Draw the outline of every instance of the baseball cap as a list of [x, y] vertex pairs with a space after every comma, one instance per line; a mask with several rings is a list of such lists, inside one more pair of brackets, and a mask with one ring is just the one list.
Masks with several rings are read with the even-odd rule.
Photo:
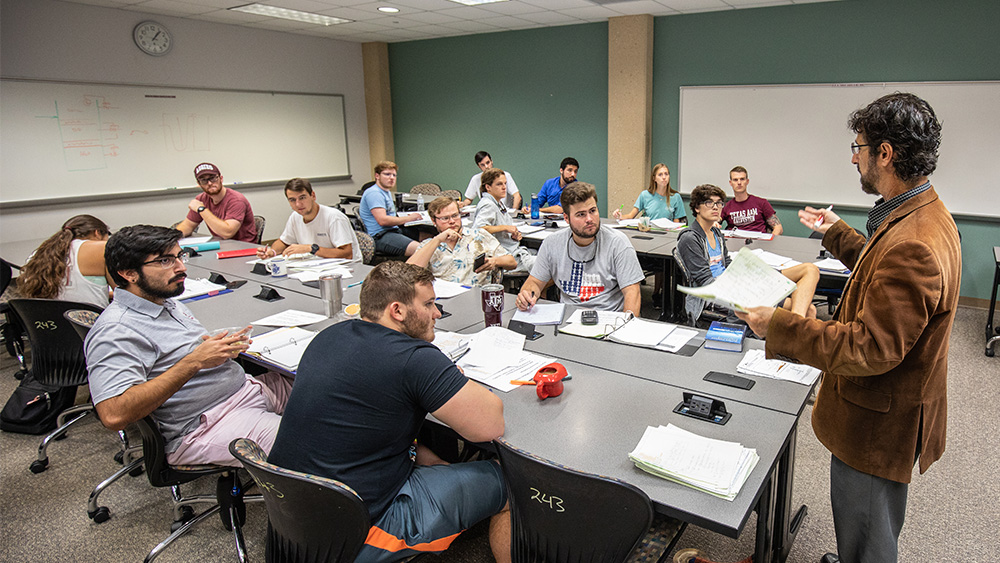
[[221, 171], [213, 164], [205, 162], [197, 165], [194, 170], [194, 174], [196, 179], [204, 175], [211, 174], [217, 175], [221, 176]]

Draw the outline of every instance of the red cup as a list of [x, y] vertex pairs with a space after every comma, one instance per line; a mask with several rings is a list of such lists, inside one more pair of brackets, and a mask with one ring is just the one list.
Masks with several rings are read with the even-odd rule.
[[563, 392], [564, 388], [563, 380], [567, 375], [567, 371], [561, 363], [553, 362], [539, 369], [534, 376], [533, 379], [536, 383], [535, 387], [537, 396], [542, 400], [551, 397], [557, 397]]
[[502, 326], [502, 317], [504, 297], [503, 285], [497, 284], [488, 284], [481, 287], [482, 306], [484, 313], [485, 327]]

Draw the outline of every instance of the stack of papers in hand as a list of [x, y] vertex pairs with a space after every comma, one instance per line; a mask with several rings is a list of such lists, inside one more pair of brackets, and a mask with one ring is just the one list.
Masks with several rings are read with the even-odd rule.
[[774, 269], [747, 248], [743, 246], [727, 269], [710, 284], [700, 287], [678, 287], [679, 291], [740, 311], [745, 311], [756, 306], [776, 306], [796, 289], [795, 283]]
[[671, 424], [665, 427], [648, 427], [634, 451], [627, 455], [641, 469], [650, 473], [730, 501], [736, 497], [759, 460], [755, 449], [747, 448], [738, 443], [706, 438], [681, 429]]
[[766, 360], [764, 350], [755, 349], [748, 351], [737, 367], [737, 372], [744, 374], [784, 380], [811, 386], [817, 379], [821, 372], [817, 369], [810, 366], [779, 360]]

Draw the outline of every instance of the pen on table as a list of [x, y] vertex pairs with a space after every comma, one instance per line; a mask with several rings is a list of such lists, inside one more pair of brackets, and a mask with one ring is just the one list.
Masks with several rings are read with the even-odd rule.
[[[825, 215], [821, 214], [819, 218], [818, 217], [814, 223], [814, 228], [819, 228], [823, 223], [825, 219]], [[832, 211], [833, 205], [831, 204], [830, 206], [826, 208], [826, 211]]]
[[363, 280], [347, 285], [346, 288], [350, 288], [361, 285], [363, 282]]
[[510, 380], [510, 384], [515, 385], [536, 385], [536, 382], [532, 380]]

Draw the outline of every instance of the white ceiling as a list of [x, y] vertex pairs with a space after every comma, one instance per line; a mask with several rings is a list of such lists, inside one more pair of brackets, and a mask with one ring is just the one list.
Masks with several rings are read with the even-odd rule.
[[[639, 14], [659, 16], [830, 1], [836, 0], [511, 0], [473, 7], [464, 6], [448, 0], [257, 0], [264, 4], [349, 19], [350, 23], [322, 26], [231, 11], [226, 8], [248, 4], [256, 0], [62, 0], [63, 1], [236, 25], [253, 28], [332, 38], [355, 42], [394, 42], [605, 21], [610, 17]], [[389, 14], [376, 11], [379, 6], [391, 6], [399, 9], [399, 13]]]

